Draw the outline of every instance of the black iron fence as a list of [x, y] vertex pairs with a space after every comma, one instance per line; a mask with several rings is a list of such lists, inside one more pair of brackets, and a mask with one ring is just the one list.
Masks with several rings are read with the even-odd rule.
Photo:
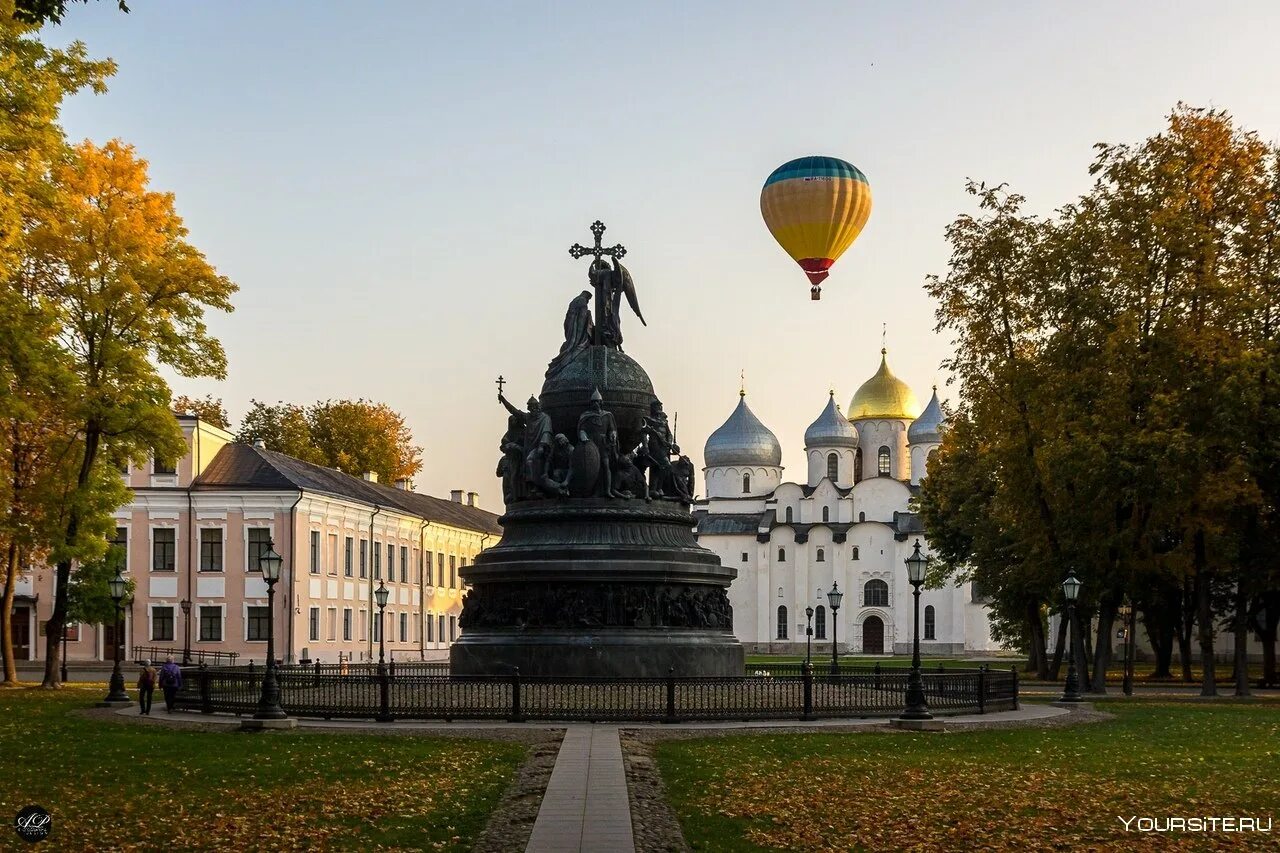
[[[376, 665], [349, 664], [276, 667], [282, 708], [291, 716], [321, 718], [449, 720], [684, 721], [844, 718], [894, 716], [904, 708], [909, 669], [887, 668], [865, 672], [811, 672], [727, 677], [669, 676], [656, 678], [591, 678], [451, 675], [446, 664], [400, 663], [380, 675]], [[924, 692], [931, 712], [942, 715], [977, 714], [1018, 708], [1018, 671], [981, 668], [923, 672]], [[261, 690], [262, 666], [186, 668], [177, 704], [180, 709], [210, 713], [254, 714]]]

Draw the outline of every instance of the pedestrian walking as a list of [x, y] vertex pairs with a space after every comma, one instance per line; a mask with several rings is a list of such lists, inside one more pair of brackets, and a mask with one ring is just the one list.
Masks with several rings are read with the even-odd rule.
[[164, 697], [166, 712], [173, 713], [177, 694], [182, 685], [182, 675], [180, 667], [175, 663], [172, 655], [169, 655], [159, 674], [159, 681]]
[[141, 714], [149, 715], [151, 710], [153, 694], [157, 679], [157, 672], [151, 665], [151, 660], [144, 660], [137, 682], [137, 688]]

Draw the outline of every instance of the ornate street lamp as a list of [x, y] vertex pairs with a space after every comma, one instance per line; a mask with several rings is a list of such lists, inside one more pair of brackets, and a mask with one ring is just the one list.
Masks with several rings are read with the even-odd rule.
[[109, 593], [113, 601], [116, 614], [113, 649], [114, 664], [109, 686], [109, 692], [105, 699], [105, 703], [129, 703], [130, 699], [125, 689], [124, 680], [121, 668], [122, 642], [122, 603], [127, 591], [127, 582], [119, 571], [116, 576], [108, 581]]
[[919, 635], [920, 601], [920, 588], [926, 577], [929, 558], [922, 555], [920, 542], [917, 538], [912, 555], [905, 560], [909, 582], [913, 585], [914, 605], [913, 638], [913, 651], [912, 664], [905, 697], [906, 706], [899, 719], [905, 720], [931, 720], [932, 716], [928, 709], [923, 687], [921, 669]]
[[260, 556], [259, 563], [263, 578], [268, 587], [268, 624], [267, 657], [258, 709], [254, 716], [254, 720], [284, 720], [288, 716], [281, 706], [279, 686], [277, 682], [274, 646], [274, 586], [279, 581], [283, 557], [275, 551], [273, 543], [269, 542], [267, 551]]
[[1068, 622], [1068, 667], [1064, 691], [1059, 701], [1064, 702], [1082, 702], [1083, 698], [1080, 693], [1075, 660], [1075, 629], [1074, 608], [1082, 583], [1071, 570], [1062, 584], [1064, 596], [1067, 604], [1066, 615]]
[[385, 674], [385, 626], [384, 613], [389, 597], [389, 591], [380, 579], [379, 587], [374, 592], [375, 599], [378, 610], [379, 659], [378, 666], [378, 675]]
[[845, 593], [838, 590], [838, 583], [833, 582], [833, 587], [827, 594], [828, 603], [832, 612], [832, 634], [833, 638], [831, 675], [839, 675], [838, 656], [838, 611]]
[[184, 637], [183, 664], [187, 666], [190, 662], [190, 615], [192, 603], [189, 599], [184, 598], [180, 603], [180, 607], [184, 616]]
[[811, 606], [807, 606], [805, 612], [807, 620], [806, 633], [806, 655], [805, 664], [808, 668], [811, 664], [811, 643], [813, 632], [812, 621], [815, 609]]
[[1121, 618], [1123, 635], [1125, 640], [1123, 666], [1122, 693], [1127, 696], [1132, 696], [1133, 692], [1132, 654], [1133, 644], [1133, 629], [1132, 618], [1134, 610], [1127, 595], [1118, 609], [1118, 614]]

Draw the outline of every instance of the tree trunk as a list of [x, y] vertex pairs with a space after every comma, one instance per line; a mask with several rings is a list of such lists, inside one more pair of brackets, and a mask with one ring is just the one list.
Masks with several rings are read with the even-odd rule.
[[1259, 638], [1262, 646], [1263, 664], [1262, 680], [1260, 686], [1267, 687], [1280, 686], [1280, 680], [1277, 676], [1277, 658], [1276, 654], [1277, 636], [1280, 632], [1280, 593], [1269, 593], [1264, 596], [1264, 613], [1260, 620]]
[[17, 686], [18, 683], [12, 638], [12, 615], [19, 565], [17, 543], [10, 540], [8, 545], [5, 575], [5, 585], [2, 602], [0, 602], [0, 652], [3, 658], [4, 677], [3, 686]]
[[1196, 596], [1192, 582], [1189, 578], [1184, 584], [1181, 596], [1178, 629], [1178, 639], [1181, 674], [1181, 680], [1186, 683], [1194, 682], [1191, 665], [1192, 657], [1192, 639], [1196, 622], [1195, 616]]
[[1172, 620], [1167, 613], [1159, 613], [1157, 609], [1160, 605], [1152, 605], [1142, 609], [1142, 620], [1152, 648], [1155, 666], [1151, 675], [1153, 679], [1172, 679], [1171, 665], [1176, 630]]
[[1248, 626], [1248, 607], [1249, 599], [1242, 578], [1236, 582], [1235, 599], [1235, 627], [1233, 643], [1234, 683], [1234, 696], [1245, 697], [1251, 694], [1248, 676], [1247, 644], [1249, 631]]
[[[68, 591], [72, 563], [69, 558], [58, 562], [56, 567], [54, 607], [46, 629], [46, 653], [44, 677], [41, 686], [45, 688], [60, 688], [60, 643], [66, 620]], [[89, 482], [101, 439], [100, 426], [93, 420], [86, 424], [83, 455], [77, 479], [77, 491], [83, 492]], [[79, 536], [80, 510], [78, 502], [72, 500], [64, 540], [68, 547], [74, 547]]]
[[1048, 675], [1048, 680], [1057, 682], [1060, 678], [1061, 665], [1066, 651], [1067, 633], [1067, 619], [1064, 611], [1059, 618], [1052, 661]]
[[1211, 587], [1207, 562], [1205, 536], [1203, 531], [1197, 531], [1194, 540], [1194, 561], [1196, 572], [1199, 634], [1202, 668], [1202, 679], [1201, 696], [1217, 696], [1211, 593]]
[[1093, 676], [1091, 684], [1091, 692], [1102, 694], [1107, 693], [1106, 678], [1112, 656], [1112, 640], [1111, 633], [1114, 625], [1115, 615], [1115, 607], [1104, 601], [1100, 603], [1096, 635], [1097, 639], [1094, 648], [1094, 657]]
[[1044, 626], [1041, 618], [1039, 605], [1034, 602], [1028, 602], [1026, 606], [1027, 612], [1029, 644], [1028, 671], [1035, 671], [1037, 679], [1044, 680], [1047, 676], [1048, 670], [1045, 645]]
[[1075, 650], [1079, 681], [1081, 685], [1082, 692], [1091, 692], [1091, 684], [1092, 638], [1090, 632], [1091, 620], [1083, 614], [1081, 610], [1077, 607], [1075, 617], [1079, 621], [1075, 629], [1076, 650]]

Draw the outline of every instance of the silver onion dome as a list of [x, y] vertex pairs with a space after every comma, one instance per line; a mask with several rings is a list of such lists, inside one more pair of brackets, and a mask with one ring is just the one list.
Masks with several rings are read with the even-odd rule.
[[858, 444], [858, 435], [856, 430], [839, 411], [834, 400], [834, 391], [832, 391], [826, 407], [816, 420], [806, 430], [804, 438], [806, 447], [841, 447], [856, 448]]
[[739, 404], [724, 424], [711, 434], [704, 447], [704, 460], [707, 467], [742, 465], [781, 466], [781, 447], [775, 435], [758, 418], [745, 403], [745, 393], [741, 393]]
[[924, 410], [910, 425], [908, 429], [908, 440], [910, 444], [925, 443], [937, 443], [941, 442], [940, 429], [944, 421], [944, 416], [938, 396], [934, 385], [932, 397]]

